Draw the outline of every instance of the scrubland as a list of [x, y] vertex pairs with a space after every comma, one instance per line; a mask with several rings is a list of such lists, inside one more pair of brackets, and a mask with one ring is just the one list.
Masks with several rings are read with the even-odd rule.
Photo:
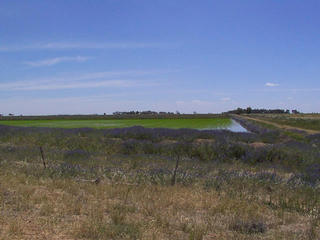
[[[249, 129], [251, 133], [234, 133], [222, 130], [201, 131], [189, 129], [148, 129], [141, 127], [103, 130], [85, 129], [63, 129], [31, 128], [0, 126], [0, 239], [7, 239], [320, 239], [320, 134], [309, 135], [298, 132], [290, 134], [243, 119], [236, 119]], [[42, 158], [40, 145], [44, 153]]]

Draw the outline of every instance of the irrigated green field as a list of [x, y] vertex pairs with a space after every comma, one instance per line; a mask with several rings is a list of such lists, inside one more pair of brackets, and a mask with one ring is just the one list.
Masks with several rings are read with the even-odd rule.
[[213, 118], [211, 119], [127, 119], [105, 120], [6, 120], [0, 121], [1, 125], [19, 126], [36, 127], [44, 127], [67, 128], [81, 128], [85, 127], [94, 128], [120, 128], [136, 126], [141, 126], [149, 128], [184, 128], [203, 129], [226, 128], [232, 125], [232, 120], [228, 118]]

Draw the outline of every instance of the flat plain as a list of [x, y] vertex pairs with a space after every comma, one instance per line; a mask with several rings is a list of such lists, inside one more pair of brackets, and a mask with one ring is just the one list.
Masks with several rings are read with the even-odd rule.
[[106, 128], [122, 128], [136, 126], [140, 126], [150, 128], [186, 128], [203, 129], [207, 129], [222, 128], [227, 127], [232, 124], [231, 119], [229, 118], [211, 118], [205, 119], [195, 118], [193, 119], [110, 119], [102, 120], [104, 119], [92, 120], [71, 120], [60, 119], [48, 120], [4, 120], [0, 121], [0, 124], [14, 126], [37, 127], [69, 128], [99, 128], [97, 129]]
[[[61, 120], [60, 128], [53, 128], [47, 120], [34, 120], [35, 126], [45, 122], [49, 128], [30, 128], [15, 126], [0, 125], [0, 239], [137, 239], [186, 239], [193, 240], [226, 239], [266, 239], [270, 240], [287, 239], [312, 240], [320, 238], [320, 134], [310, 134], [289, 129], [285, 130], [239, 116], [236, 120], [250, 132], [239, 132], [208, 130], [133, 127], [112, 129], [74, 128], [72, 120]], [[170, 120], [171, 124], [161, 119], [165, 126], [182, 126], [186, 119]], [[91, 124], [101, 120], [82, 120]], [[20, 124], [25, 124], [24, 120], [16, 120]], [[69, 121], [71, 126], [62, 128]], [[145, 124], [153, 121], [143, 119]]]

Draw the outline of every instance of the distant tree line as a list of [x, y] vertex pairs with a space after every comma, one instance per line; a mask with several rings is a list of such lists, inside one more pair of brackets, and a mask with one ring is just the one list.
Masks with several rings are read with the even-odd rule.
[[31, 116], [23, 115], [25, 116], [19, 115], [8, 115], [0, 117], [0, 121], [5, 120], [54, 120], [58, 119], [63, 120], [63, 119], [74, 120], [78, 120], [113, 119], [192, 119], [199, 118], [203, 119], [227, 117], [223, 115], [210, 113], [204, 114], [200, 114], [195, 112], [192, 114], [185, 114], [178, 111], [174, 112], [165, 112], [143, 111], [130, 111], [128, 112], [115, 112], [109, 115], [105, 113], [101, 114], [71, 115], [43, 115], [37, 116], [35, 115]]
[[177, 111], [176, 113], [172, 112], [160, 112], [152, 111], [148, 110], [150, 111], [134, 111], [122, 112], [118, 112], [120, 111], [113, 112], [113, 115], [168, 115], [181, 114]]
[[290, 113], [290, 110], [278, 109], [253, 109], [250, 107], [246, 107], [248, 108], [237, 108], [237, 109], [226, 112], [226, 113], [233, 114], [269, 114], [291, 114], [289, 113], [295, 114], [299, 114], [300, 112], [296, 110], [292, 110]]

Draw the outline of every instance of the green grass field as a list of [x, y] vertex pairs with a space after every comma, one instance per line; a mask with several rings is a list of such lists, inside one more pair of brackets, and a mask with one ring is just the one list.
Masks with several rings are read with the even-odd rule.
[[203, 129], [226, 128], [232, 125], [232, 120], [228, 118], [214, 118], [210, 119], [130, 119], [108, 120], [6, 120], [0, 121], [1, 125], [19, 126], [36, 127], [43, 127], [66, 128], [81, 128], [85, 127], [102, 129], [100, 128], [120, 128], [136, 126], [141, 126], [149, 128], [184, 128]]

